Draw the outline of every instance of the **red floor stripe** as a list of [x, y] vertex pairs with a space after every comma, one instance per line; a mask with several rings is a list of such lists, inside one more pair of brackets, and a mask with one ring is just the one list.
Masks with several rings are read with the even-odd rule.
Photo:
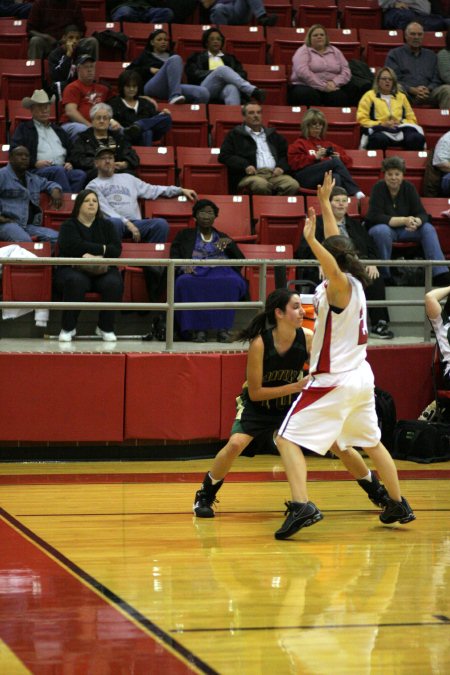
[[[95, 581], [53, 548], [41, 540], [7, 513], [0, 509], [0, 592], [2, 600], [0, 606], [0, 637], [31, 672], [41, 675], [85, 675], [89, 673], [132, 673], [136, 675], [147, 675], [151, 672], [184, 675], [195, 672], [212, 674], [216, 672], [198, 659], [175, 640]], [[121, 606], [127, 617], [116, 607]], [[102, 594], [97, 594], [92, 588], [97, 588]], [[24, 534], [32, 537], [32, 542]]]
[[[81, 474], [8, 475], [0, 476], [0, 485], [41, 484], [74, 484], [78, 483], [93, 484], [150, 483], [201, 483], [205, 473], [191, 472], [180, 472], [176, 473], [166, 472], [162, 473]], [[238, 472], [231, 472], [227, 477], [227, 482], [277, 482], [286, 480], [284, 471]], [[399, 479], [404, 480], [414, 479], [423, 480], [450, 479], [450, 469], [408, 469], [398, 471]], [[308, 481], [340, 481], [353, 480], [350, 474], [346, 471], [308, 471]]]

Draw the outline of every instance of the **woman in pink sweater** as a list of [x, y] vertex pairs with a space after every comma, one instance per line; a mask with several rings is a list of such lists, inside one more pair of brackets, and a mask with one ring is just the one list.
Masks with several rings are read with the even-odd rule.
[[315, 24], [308, 30], [304, 44], [295, 52], [292, 62], [291, 85], [289, 93], [289, 101], [290, 105], [325, 106], [348, 106], [354, 102], [355, 92], [351, 82], [351, 72], [347, 61], [339, 49], [331, 45], [325, 28], [319, 24]]

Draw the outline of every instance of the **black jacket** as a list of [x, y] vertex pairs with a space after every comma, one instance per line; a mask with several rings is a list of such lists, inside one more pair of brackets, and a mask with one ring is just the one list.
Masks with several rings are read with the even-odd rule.
[[[359, 220], [351, 218], [347, 215], [345, 219], [345, 226], [358, 254], [361, 259], [372, 260], [380, 259], [374, 240], [369, 235], [365, 227], [361, 224]], [[303, 235], [299, 247], [295, 253], [295, 258], [306, 260], [311, 260], [316, 259], [310, 247]], [[298, 268], [298, 275], [300, 279], [307, 279], [319, 283], [319, 278], [318, 267]], [[324, 229], [322, 216], [317, 216], [316, 223], [316, 238], [321, 244], [324, 239]]]
[[[200, 85], [205, 78], [210, 74], [209, 65], [209, 55], [207, 50], [203, 52], [197, 52], [191, 55], [187, 60], [185, 68], [185, 71], [189, 84]], [[225, 54], [221, 57], [224, 64], [229, 67], [246, 80], [247, 78], [247, 74], [242, 65], [232, 54]]]
[[154, 117], [158, 113], [153, 104], [149, 100], [144, 97], [139, 97], [139, 102], [138, 111], [136, 114], [135, 110], [127, 106], [123, 101], [122, 97], [116, 96], [108, 100], [108, 103], [111, 107], [113, 111], [113, 118], [120, 123], [122, 127], [127, 127], [132, 125], [138, 120]]
[[[109, 221], [102, 218], [97, 218], [89, 228], [85, 226], [75, 218], [72, 217], [62, 223], [58, 237], [59, 251], [60, 257], [82, 257], [85, 253], [89, 253], [93, 255], [100, 255], [107, 258], [116, 258], [120, 257], [122, 246], [115, 228]], [[107, 248], [103, 254], [103, 248], [104, 244]]]
[[[30, 170], [34, 169], [37, 160], [38, 142], [38, 133], [33, 120], [27, 120], [20, 123], [15, 130], [12, 141], [12, 147], [24, 146], [29, 150], [30, 156]], [[67, 153], [65, 161], [72, 162], [72, 143], [67, 133], [55, 123], [50, 123], [50, 125], [60, 140]]]
[[421, 218], [422, 224], [430, 219], [424, 208], [417, 190], [413, 184], [407, 180], [402, 181], [398, 194], [394, 201], [384, 180], [379, 180], [373, 187], [371, 191], [368, 210], [365, 220], [366, 227], [369, 229], [373, 226], [379, 224], [388, 224], [390, 219], [394, 217], [412, 216]]
[[[170, 252], [170, 258], [175, 259], [192, 259], [195, 244], [198, 231], [198, 228], [187, 228], [177, 233], [171, 245]], [[228, 259], [245, 259], [245, 255], [241, 251], [238, 246], [227, 234], [212, 227], [213, 231], [217, 233], [221, 237], [229, 239], [229, 244], [225, 247], [224, 252]], [[240, 267], [233, 267], [234, 270], [240, 273]], [[182, 273], [181, 268], [177, 268], [177, 275]]]
[[[230, 188], [231, 193], [236, 192], [237, 186], [241, 179], [245, 177], [245, 171], [248, 166], [256, 166], [257, 147], [256, 143], [247, 131], [244, 124], [237, 126], [228, 133], [222, 144], [218, 158], [220, 162], [226, 165], [228, 169]], [[282, 168], [284, 172], [290, 174], [290, 169], [287, 158], [287, 140], [273, 128], [264, 128], [266, 134], [268, 145], [276, 162], [276, 166]]]
[[[89, 181], [94, 179], [97, 175], [97, 171], [95, 167], [95, 154], [97, 150], [101, 145], [95, 137], [93, 128], [91, 127], [79, 135], [74, 144], [72, 152], [72, 162], [75, 168], [86, 170]], [[108, 135], [115, 146], [115, 161], [127, 161], [129, 166], [122, 172], [131, 173], [139, 166], [139, 158], [129, 142], [119, 131], [108, 131]]]
[[146, 84], [154, 75], [150, 72], [150, 68], [161, 69], [166, 62], [163, 60], [158, 58], [151, 52], [145, 48], [141, 54], [128, 65], [126, 69], [136, 71], [138, 72], [144, 84]]

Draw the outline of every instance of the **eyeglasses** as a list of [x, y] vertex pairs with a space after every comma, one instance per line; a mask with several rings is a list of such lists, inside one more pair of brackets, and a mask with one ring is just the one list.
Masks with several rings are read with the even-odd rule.
[[310, 127], [317, 126], [324, 126], [324, 123], [319, 121], [314, 121], [309, 124]]

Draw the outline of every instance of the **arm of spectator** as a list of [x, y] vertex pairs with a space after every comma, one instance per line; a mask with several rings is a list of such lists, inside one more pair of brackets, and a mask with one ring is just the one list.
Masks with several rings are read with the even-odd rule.
[[90, 128], [91, 122], [83, 117], [78, 110], [78, 107], [76, 103], [67, 103], [65, 106], [65, 113], [69, 118], [71, 122], [78, 122], [85, 125]]
[[403, 95], [403, 99], [402, 103], [405, 113], [404, 117], [402, 121], [414, 124], [417, 124], [417, 119], [412, 107], [407, 97]]
[[225, 138], [222, 144], [218, 158], [219, 162], [226, 165], [230, 169], [236, 171], [245, 172], [250, 165], [250, 162], [245, 158], [239, 155], [238, 141], [236, 141], [236, 136], [230, 132]]
[[439, 51], [437, 56], [438, 72], [440, 78], [442, 82], [446, 84], [450, 84], [450, 51], [447, 49], [443, 49]]
[[363, 127], [367, 128], [380, 125], [379, 121], [375, 119], [371, 119], [370, 115], [370, 111], [372, 106], [372, 95], [371, 91], [367, 91], [362, 97], [359, 102], [356, 114], [356, 118], [358, 123]]
[[297, 171], [313, 164], [317, 161], [315, 153], [306, 146], [304, 139], [300, 138], [288, 146], [288, 164], [293, 171]]

